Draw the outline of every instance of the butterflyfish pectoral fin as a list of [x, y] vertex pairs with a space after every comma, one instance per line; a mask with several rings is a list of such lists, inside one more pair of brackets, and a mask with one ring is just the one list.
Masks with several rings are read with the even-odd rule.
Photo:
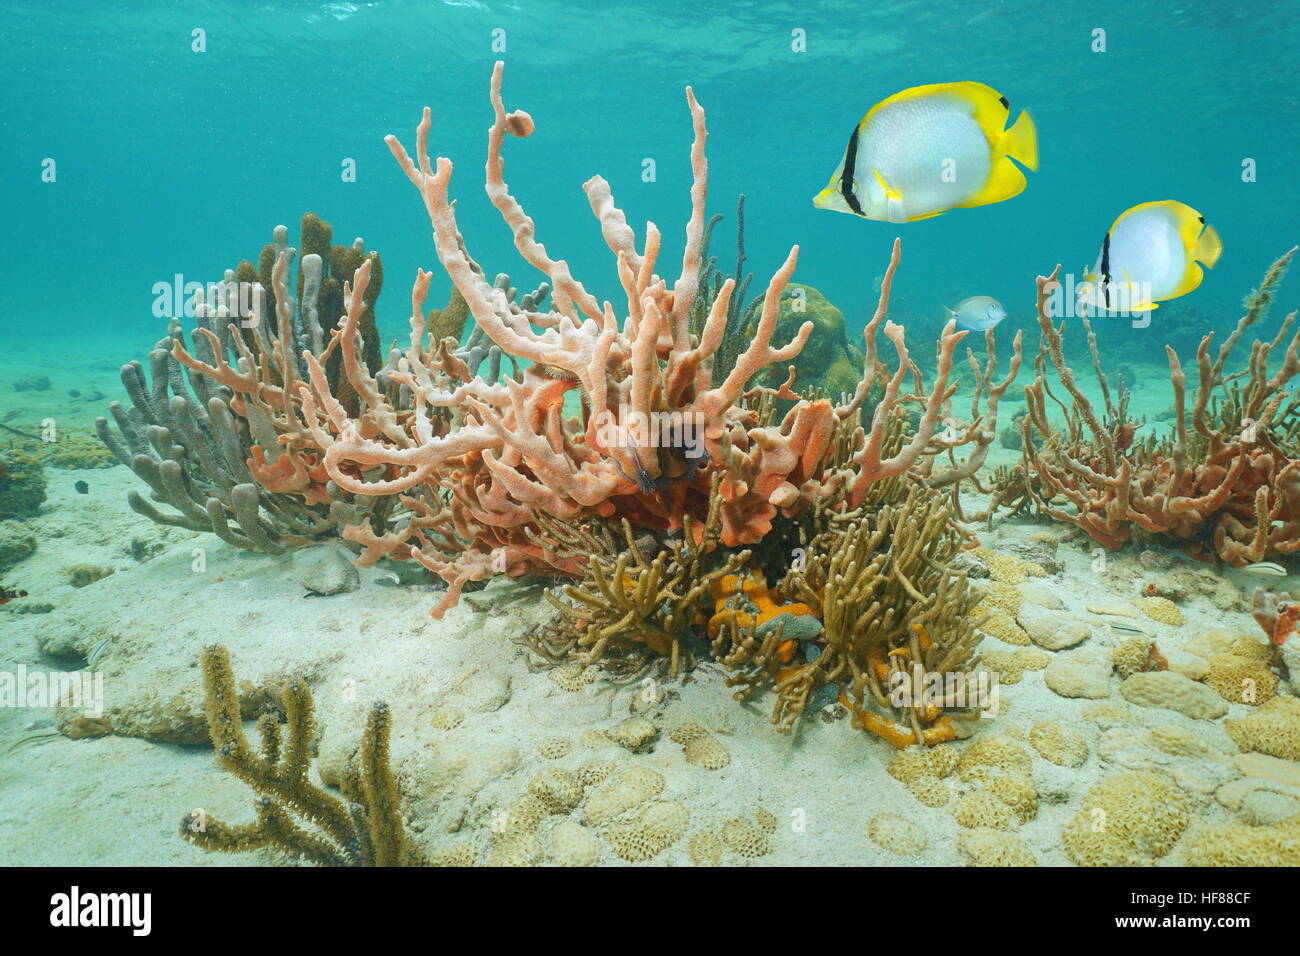
[[873, 168], [872, 172], [885, 197], [887, 222], [896, 223], [904, 223], [909, 221], [903, 202], [901, 193], [890, 186], [878, 169]]
[[884, 194], [887, 199], [896, 199], [901, 201], [901, 193], [889, 185], [878, 169], [873, 168], [872, 173]]

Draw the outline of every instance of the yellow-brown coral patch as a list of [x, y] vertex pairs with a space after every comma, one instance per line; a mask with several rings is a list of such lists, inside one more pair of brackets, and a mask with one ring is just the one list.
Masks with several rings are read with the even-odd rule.
[[1300, 815], [1270, 826], [1253, 826], [1234, 825], [1207, 829], [1190, 836], [1186, 843], [1185, 863], [1189, 866], [1300, 866]]
[[1258, 705], [1275, 696], [1279, 681], [1266, 662], [1257, 658], [1242, 657], [1235, 654], [1222, 654], [1209, 660], [1209, 671], [1203, 682], [1216, 690], [1224, 699], [1236, 703]]
[[1016, 646], [1028, 646], [1032, 643], [1029, 635], [1016, 621], [1012, 614], [999, 608], [989, 608], [983, 601], [974, 608], [973, 614], [978, 618], [989, 615], [979, 626], [981, 631], [996, 638], [1004, 643]]
[[1170, 626], [1182, 626], [1184, 618], [1180, 610], [1174, 602], [1165, 597], [1141, 597], [1134, 602], [1149, 619]]
[[1277, 696], [1260, 705], [1254, 712], [1244, 717], [1225, 721], [1225, 728], [1232, 739], [1242, 751], [1252, 751], [1290, 760], [1300, 760], [1300, 700], [1292, 696]]
[[1013, 554], [996, 552], [984, 545], [971, 551], [988, 567], [992, 581], [1014, 585], [1025, 583], [1031, 577], [1041, 577], [1046, 575], [1046, 571], [1039, 565]]
[[1061, 833], [1065, 853], [1079, 866], [1147, 866], [1170, 851], [1191, 820], [1185, 796], [1171, 779], [1156, 772], [1138, 771], [1119, 774], [1102, 780], [1085, 795], [1081, 809]]

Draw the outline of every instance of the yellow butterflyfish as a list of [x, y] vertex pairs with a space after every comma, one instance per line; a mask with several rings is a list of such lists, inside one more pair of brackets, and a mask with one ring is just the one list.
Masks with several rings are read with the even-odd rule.
[[1108, 311], [1143, 312], [1157, 308], [1157, 303], [1180, 297], [1197, 288], [1204, 277], [1202, 266], [1213, 268], [1222, 253], [1222, 242], [1217, 232], [1198, 211], [1179, 201], [1163, 200], [1139, 204], [1121, 213], [1104, 237], [1099, 255], [1092, 269], [1086, 270], [1078, 291], [1080, 301]]
[[1009, 199], [1021, 193], [1028, 183], [1017, 162], [1034, 171], [1038, 166], [1036, 129], [1028, 112], [1023, 110], [1010, 128], [1004, 128], [1011, 115], [1008, 99], [986, 84], [968, 81], [912, 87], [875, 104], [854, 129], [844, 154], [828, 185], [813, 200], [816, 207], [849, 213], [876, 221], [909, 222], [936, 216], [951, 209], [985, 205]]

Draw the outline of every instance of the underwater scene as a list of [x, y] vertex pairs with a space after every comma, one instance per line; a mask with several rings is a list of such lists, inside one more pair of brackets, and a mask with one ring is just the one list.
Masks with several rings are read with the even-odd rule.
[[1300, 262], [1300, 5], [1050, 3], [1043, 0], [701, 3], [531, 0], [211, 0], [183, 4], [15, 0], [2, 20], [4, 259], [18, 264], [0, 288], [0, 863], [9, 866], [728, 866], [1229, 867], [1300, 865]]

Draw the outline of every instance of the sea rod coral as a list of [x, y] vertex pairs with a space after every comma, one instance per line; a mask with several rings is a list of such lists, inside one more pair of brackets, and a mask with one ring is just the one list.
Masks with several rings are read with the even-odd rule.
[[268, 709], [257, 721], [262, 745], [256, 750], [243, 734], [238, 689], [226, 647], [211, 644], [201, 654], [208, 726], [218, 764], [257, 791], [257, 822], [235, 826], [224, 823], [200, 810], [184, 816], [179, 831], [185, 839], [206, 850], [225, 852], [245, 851], [269, 846], [322, 866], [419, 866], [426, 860], [405, 832], [397, 785], [389, 761], [390, 712], [382, 701], [372, 706], [358, 751], [344, 773], [342, 800], [311, 782], [309, 774], [316, 730], [313, 697], [305, 683], [295, 680], [268, 689], [283, 711], [286, 726], [282, 731], [277, 711]]

